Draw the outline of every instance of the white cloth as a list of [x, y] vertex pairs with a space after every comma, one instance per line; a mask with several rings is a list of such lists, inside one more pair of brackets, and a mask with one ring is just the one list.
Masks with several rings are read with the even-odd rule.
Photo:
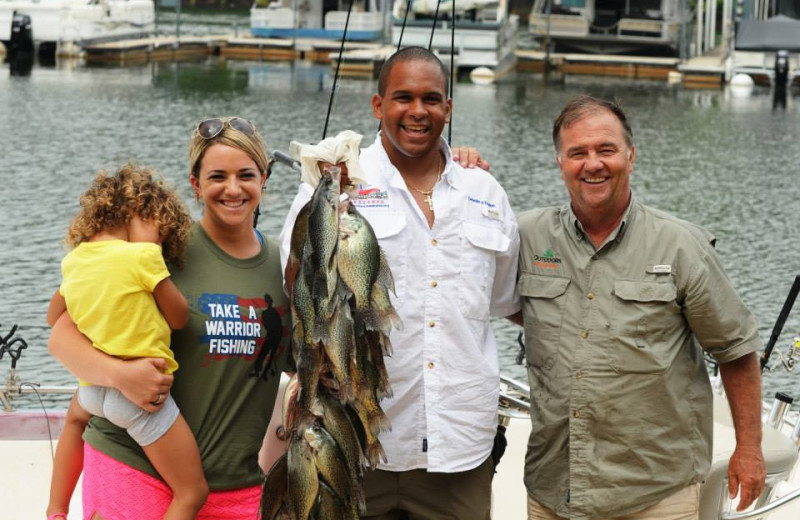
[[[405, 328], [391, 332], [394, 355], [385, 359], [395, 397], [380, 402], [392, 422], [392, 430], [379, 435], [389, 461], [380, 468], [398, 472], [422, 467], [434, 472], [458, 472], [474, 469], [489, 456], [496, 431], [499, 387], [499, 366], [497, 346], [488, 317], [512, 315], [520, 309], [516, 286], [519, 242], [517, 225], [505, 192], [491, 175], [481, 170], [468, 171], [452, 161], [450, 149], [442, 139], [442, 149], [448, 158], [442, 180], [434, 190], [435, 223], [431, 229], [399, 172], [391, 163], [380, 142], [380, 133], [377, 142], [361, 152], [361, 165], [367, 179], [351, 196], [354, 205], [369, 220], [387, 256], [395, 281], [396, 297], [392, 299]], [[299, 210], [311, 197], [313, 189], [304, 183], [293, 203], [281, 235], [281, 262], [286, 266], [293, 223]]]
[[345, 163], [348, 170], [348, 176], [354, 185], [365, 182], [359, 166], [359, 148], [362, 136], [350, 130], [346, 130], [333, 137], [324, 139], [315, 145], [299, 143], [293, 140], [290, 144], [290, 155], [301, 163], [301, 181], [315, 188], [318, 184], [321, 176], [318, 166], [319, 160], [333, 164]]

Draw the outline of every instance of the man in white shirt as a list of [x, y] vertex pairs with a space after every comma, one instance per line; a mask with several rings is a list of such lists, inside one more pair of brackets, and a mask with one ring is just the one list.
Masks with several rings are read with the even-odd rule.
[[[392, 430], [379, 436], [389, 460], [365, 476], [367, 518], [489, 520], [493, 467], [491, 452], [497, 428], [499, 369], [497, 347], [489, 321], [490, 316], [509, 316], [521, 309], [515, 289], [519, 244], [517, 224], [505, 193], [493, 177], [480, 170], [468, 171], [452, 160], [451, 149], [440, 135], [451, 114], [452, 102], [448, 97], [448, 73], [437, 57], [423, 48], [413, 47], [396, 52], [384, 65], [379, 80], [379, 92], [372, 99], [373, 114], [382, 124], [376, 141], [361, 152], [359, 163], [363, 179], [349, 196], [359, 212], [369, 220], [388, 259], [395, 283], [394, 305], [403, 322], [403, 329], [390, 332], [394, 355], [385, 359], [394, 396], [380, 403], [391, 420]], [[282, 233], [282, 262], [286, 265], [291, 230], [298, 211], [310, 198], [314, 188], [304, 183], [294, 201]]]

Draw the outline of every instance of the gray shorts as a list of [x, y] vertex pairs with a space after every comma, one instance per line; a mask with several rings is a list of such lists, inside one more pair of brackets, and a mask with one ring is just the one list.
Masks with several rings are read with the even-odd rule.
[[141, 446], [146, 446], [156, 441], [168, 431], [176, 420], [180, 412], [171, 395], [167, 397], [160, 409], [154, 413], [150, 413], [140, 408], [129, 400], [120, 392], [113, 388], [98, 386], [80, 386], [77, 393], [78, 401], [82, 408], [92, 415], [105, 418], [117, 426], [126, 429], [129, 435]]

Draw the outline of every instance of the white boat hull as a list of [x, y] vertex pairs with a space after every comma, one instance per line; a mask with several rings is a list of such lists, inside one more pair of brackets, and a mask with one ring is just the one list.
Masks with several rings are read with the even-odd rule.
[[154, 31], [155, 13], [153, 0], [108, 0], [104, 2], [92, 3], [86, 0], [0, 0], [0, 40], [6, 41], [10, 40], [12, 15], [15, 11], [30, 16], [34, 42], [77, 43], [113, 39], [145, 34]]

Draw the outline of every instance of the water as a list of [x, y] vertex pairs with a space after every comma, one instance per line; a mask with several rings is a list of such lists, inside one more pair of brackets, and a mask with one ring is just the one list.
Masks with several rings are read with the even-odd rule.
[[[299, 63], [264, 63], [211, 59], [188, 63], [157, 63], [125, 68], [96, 68], [65, 61], [54, 68], [35, 67], [29, 77], [10, 77], [8, 65], [0, 67], [0, 179], [3, 195], [0, 209], [0, 334], [5, 335], [14, 322], [29, 345], [18, 368], [23, 380], [49, 384], [70, 384], [74, 379], [46, 352], [48, 333], [44, 318], [49, 299], [59, 283], [59, 262], [65, 251], [62, 242], [69, 220], [77, 209], [78, 198], [98, 169], [115, 167], [131, 159], [161, 170], [187, 201], [193, 201], [187, 177], [187, 142], [197, 121], [208, 116], [238, 114], [253, 120], [265, 135], [270, 148], [287, 150], [290, 139], [315, 143], [320, 140], [333, 77], [330, 67]], [[453, 142], [477, 146], [492, 163], [492, 171], [507, 190], [514, 210], [561, 203], [567, 197], [554, 162], [550, 136], [552, 120], [567, 99], [582, 92], [621, 99], [631, 119], [638, 151], [632, 183], [637, 196], [645, 202], [705, 226], [717, 236], [720, 256], [735, 286], [756, 315], [765, 343], [795, 275], [800, 273], [800, 185], [795, 170], [800, 161], [800, 97], [790, 95], [785, 109], [774, 110], [771, 91], [759, 88], [743, 96], [729, 90], [693, 91], [660, 83], [569, 77], [564, 84], [543, 86], [540, 75], [517, 75], [495, 86], [456, 85]], [[347, 128], [361, 132], [370, 143], [377, 127], [368, 105], [376, 83], [364, 80], [342, 80], [339, 84], [328, 135]], [[277, 166], [263, 201], [260, 228], [269, 236], [277, 236], [296, 189], [297, 174]], [[498, 320], [495, 324], [504, 370], [523, 380], [524, 370], [515, 365], [517, 327]], [[767, 393], [780, 389], [800, 397], [797, 379], [778, 372], [767, 375]], [[778, 346], [786, 345], [794, 334], [800, 334], [800, 308], [791, 315]], [[0, 376], [4, 376], [9, 365], [5, 358], [0, 364]]]

